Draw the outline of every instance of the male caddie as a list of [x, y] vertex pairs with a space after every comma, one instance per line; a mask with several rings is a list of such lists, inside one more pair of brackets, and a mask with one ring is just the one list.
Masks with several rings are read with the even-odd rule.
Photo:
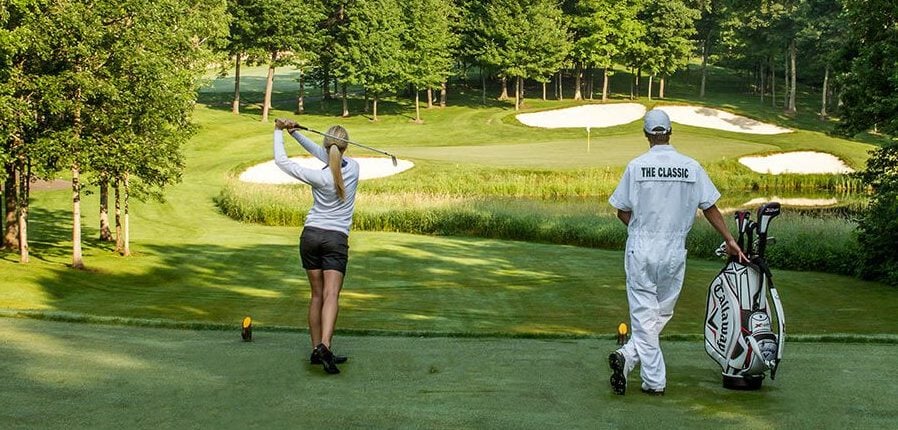
[[715, 204], [720, 194], [698, 162], [677, 152], [669, 143], [672, 130], [669, 116], [663, 111], [655, 109], [648, 112], [644, 118], [644, 131], [650, 146], [649, 151], [630, 161], [619, 184], [609, 200], [610, 204], [618, 209], [618, 217], [628, 228], [625, 261], [626, 285], [632, 330], [632, 336], [624, 346], [610, 354], [609, 362], [612, 372], [610, 382], [614, 393], [625, 395], [628, 374], [637, 364], [641, 365], [642, 391], [654, 395], [663, 395], [666, 387], [666, 371], [659, 340], [660, 333], [672, 316], [684, 279], [686, 256], [685, 239], [696, 217], [696, 210], [701, 209], [707, 219], [726, 241], [728, 253], [747, 260], [731, 234]]

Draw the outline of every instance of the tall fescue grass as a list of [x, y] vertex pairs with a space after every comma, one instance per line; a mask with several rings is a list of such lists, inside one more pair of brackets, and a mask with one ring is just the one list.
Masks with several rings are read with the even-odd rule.
[[[366, 189], [359, 192], [353, 226], [355, 230], [402, 232], [418, 234], [467, 236], [560, 244], [609, 249], [623, 249], [627, 238], [626, 230], [604, 197], [555, 199], [475, 196], [463, 197], [451, 193], [407, 192], [394, 193], [372, 192]], [[846, 217], [787, 209], [783, 215], [774, 221], [771, 231], [777, 242], [768, 248], [768, 259], [773, 268], [805, 270], [854, 275], [858, 249], [854, 231], [855, 223]], [[216, 201], [223, 212], [238, 220], [278, 226], [301, 226], [312, 202], [308, 187], [299, 185], [279, 186], [248, 184], [231, 179]], [[716, 258], [713, 253], [722, 241], [719, 236], [700, 215], [687, 239], [687, 248], [693, 257]]]

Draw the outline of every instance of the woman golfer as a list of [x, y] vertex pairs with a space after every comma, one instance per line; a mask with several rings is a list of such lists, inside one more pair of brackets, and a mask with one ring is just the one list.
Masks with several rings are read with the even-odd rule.
[[[331, 351], [331, 342], [338, 313], [338, 300], [347, 266], [348, 254], [348, 237], [353, 215], [356, 191], [359, 177], [359, 165], [355, 160], [343, 156], [347, 145], [348, 134], [342, 126], [333, 126], [327, 132], [321, 147], [297, 131], [298, 124], [294, 121], [278, 119], [274, 136], [274, 154], [276, 165], [287, 174], [311, 186], [314, 202], [307, 216], [300, 240], [300, 257], [311, 287], [311, 296], [308, 315], [309, 330], [313, 349], [310, 359], [312, 364], [322, 364], [325, 371], [330, 374], [340, 373], [336, 365], [346, 361], [346, 357], [334, 355]], [[305, 168], [287, 158], [283, 140], [284, 129], [308, 151], [328, 166], [322, 169]]]

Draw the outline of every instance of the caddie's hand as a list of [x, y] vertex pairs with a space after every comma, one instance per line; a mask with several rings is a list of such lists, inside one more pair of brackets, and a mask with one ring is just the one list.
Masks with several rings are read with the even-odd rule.
[[742, 251], [735, 239], [728, 239], [726, 242], [726, 250], [728, 254], [732, 256], [737, 257], [739, 262], [748, 263], [749, 261], [748, 257]]

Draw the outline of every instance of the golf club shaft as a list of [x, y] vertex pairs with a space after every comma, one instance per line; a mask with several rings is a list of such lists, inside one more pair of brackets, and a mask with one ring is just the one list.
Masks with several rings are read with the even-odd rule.
[[353, 141], [335, 136], [306, 127], [299, 124], [297, 128], [327, 137], [347, 142], [347, 143], [355, 145], [390, 157], [395, 161], [395, 156], [391, 154], [384, 151], [380, 150], [364, 145], [354, 142]]

